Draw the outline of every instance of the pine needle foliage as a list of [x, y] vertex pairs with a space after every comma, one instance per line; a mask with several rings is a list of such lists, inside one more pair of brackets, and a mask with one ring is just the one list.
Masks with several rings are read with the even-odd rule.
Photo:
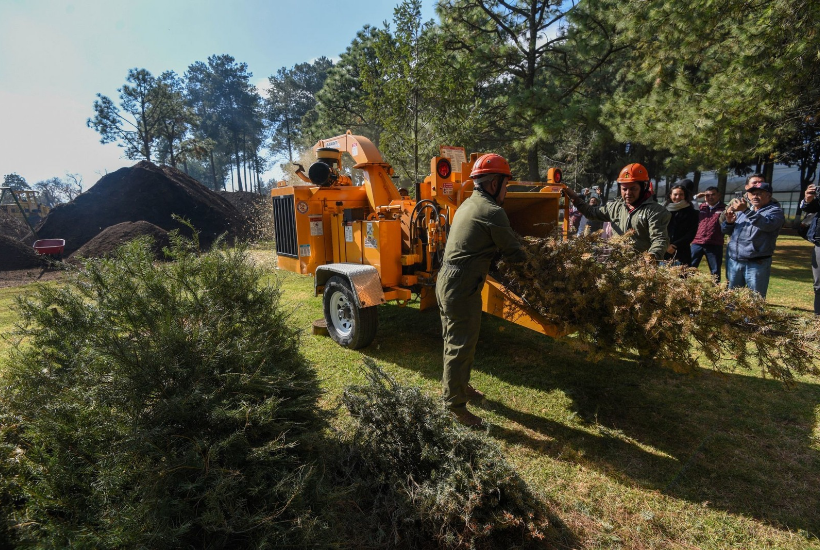
[[261, 282], [262, 272], [249, 261], [243, 248], [199, 253], [198, 243], [173, 235], [169, 263], [154, 263], [149, 240], [137, 240], [119, 249], [111, 259], [89, 260], [62, 285], [43, 285], [17, 301], [19, 312], [18, 340], [4, 368], [0, 400], [0, 450], [4, 472], [0, 495], [15, 543], [21, 547], [136, 548], [262, 548], [285, 544], [300, 545], [308, 542], [314, 520], [306, 501], [311, 471], [310, 450], [322, 425], [316, 406], [320, 392], [315, 375], [299, 351], [297, 335], [280, 303], [280, 291]]
[[702, 357], [717, 370], [731, 370], [738, 365], [745, 368], [761, 367], [766, 374], [786, 382], [792, 381], [796, 374], [820, 374], [817, 366], [820, 355], [820, 322], [795, 313], [769, 306], [759, 295], [747, 289], [729, 289], [724, 285], [715, 285], [710, 276], [689, 268], [660, 266], [648, 255], [635, 251], [629, 234], [603, 242], [597, 234], [564, 241], [559, 238], [524, 238], [527, 260], [519, 264], [500, 264], [501, 277], [509, 291], [520, 297], [546, 319], [568, 333], [577, 333], [579, 339], [588, 346], [592, 359], [636, 351], [645, 362], [652, 362], [684, 372], [696, 369]]
[[382, 538], [372, 541], [383, 547], [416, 548], [519, 548], [542, 543], [548, 523], [546, 506], [534, 495], [497, 448], [484, 437], [457, 424], [439, 402], [421, 392], [419, 388], [402, 386], [371, 361], [366, 360], [367, 385], [346, 387], [342, 400], [354, 420], [350, 443], [353, 457], [350, 461], [359, 471], [351, 477], [363, 480], [364, 486], [360, 493], [369, 499], [369, 505], [360, 498], [358, 502], [372, 520]]

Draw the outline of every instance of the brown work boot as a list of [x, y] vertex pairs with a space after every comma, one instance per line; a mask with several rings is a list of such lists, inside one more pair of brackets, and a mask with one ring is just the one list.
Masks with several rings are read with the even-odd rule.
[[484, 423], [482, 418], [475, 415], [469, 411], [468, 411], [466, 407], [459, 407], [450, 410], [455, 419], [461, 424], [469, 428], [479, 428], [483, 427]]
[[479, 402], [484, 400], [485, 396], [483, 393], [476, 389], [472, 386], [468, 384], [466, 392], [467, 399], [472, 402]]

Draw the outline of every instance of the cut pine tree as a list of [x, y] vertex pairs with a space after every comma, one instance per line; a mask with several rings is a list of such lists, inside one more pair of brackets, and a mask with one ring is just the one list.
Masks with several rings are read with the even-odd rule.
[[528, 259], [518, 264], [499, 263], [503, 284], [553, 324], [578, 337], [589, 348], [592, 359], [632, 352], [639, 354], [643, 361], [690, 372], [704, 359], [717, 370], [727, 371], [739, 366], [749, 369], [758, 364], [769, 376], [788, 382], [797, 374], [819, 374], [820, 344], [820, 321], [768, 305], [759, 295], [747, 289], [729, 289], [724, 285], [715, 285], [709, 275], [682, 266], [672, 267], [657, 263], [649, 254], [634, 251], [630, 234], [604, 241], [596, 234], [570, 240], [525, 238], [524, 243]]

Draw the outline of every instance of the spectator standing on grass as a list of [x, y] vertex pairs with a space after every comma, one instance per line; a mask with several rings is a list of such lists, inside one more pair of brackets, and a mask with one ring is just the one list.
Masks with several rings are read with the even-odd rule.
[[710, 186], [703, 192], [694, 196], [698, 199], [702, 198], [706, 200], [699, 208], [699, 218], [697, 231], [691, 245], [691, 267], [697, 268], [705, 255], [711, 273], [716, 283], [720, 283], [724, 240], [724, 236], [721, 230], [721, 222], [720, 217], [726, 208], [726, 204], [720, 200], [718, 187]]
[[[577, 231], [577, 236], [588, 235], [602, 229], [604, 222], [602, 221], [590, 221], [584, 216], [582, 216]], [[598, 206], [599, 200], [597, 196], [593, 194], [590, 198], [588, 202], [590, 206]]]
[[569, 219], [570, 227], [570, 233], [577, 233], [580, 226], [580, 222], [583, 217], [579, 210], [573, 205], [572, 205], [570, 209]]
[[687, 267], [691, 262], [691, 255], [690, 246], [697, 232], [699, 214], [692, 205], [691, 190], [686, 186], [679, 182], [672, 187], [669, 198], [665, 204], [666, 209], [670, 212], [671, 216], [668, 226], [669, 239], [670, 241], [664, 259], [668, 261], [675, 261]]
[[725, 219], [721, 227], [723, 233], [730, 236], [727, 251], [726, 278], [729, 288], [747, 287], [755, 291], [765, 299], [770, 278], [772, 259], [778, 235], [785, 222], [784, 212], [778, 203], [772, 201], [772, 186], [765, 182], [762, 175], [755, 173], [748, 177], [745, 188], [747, 198], [751, 206], [742, 198], [735, 198], [725, 210]]
[[444, 343], [443, 361], [444, 365], [442, 382], [444, 401], [454, 416], [461, 424], [471, 427], [480, 427], [484, 420], [467, 410], [467, 401], [482, 400], [483, 395], [469, 384], [481, 323], [482, 302], [481, 292], [494, 257], [499, 250], [508, 263], [525, 261], [526, 256], [519, 239], [512, 229], [505, 211], [501, 208], [507, 192], [507, 183], [511, 178], [510, 166], [504, 158], [496, 154], [487, 154], [477, 158], [470, 175], [475, 185], [474, 192], [456, 211], [446, 244], [442, 266], [437, 277], [436, 292], [440, 310]]
[[[814, 218], [809, 227], [806, 239], [813, 243], [814, 247], [812, 255], [812, 267], [814, 296], [814, 311], [815, 315], [820, 315], [820, 224], [818, 224], [819, 215]], [[806, 189], [803, 201], [800, 206], [801, 210], [807, 213], [815, 213], [820, 212], [820, 199], [818, 201], [817, 188], [814, 184], [810, 184]]]
[[634, 246], [638, 251], [651, 253], [657, 260], [662, 260], [669, 244], [667, 229], [670, 217], [669, 211], [653, 199], [648, 171], [640, 163], [627, 164], [621, 171], [618, 178], [620, 197], [609, 201], [604, 206], [593, 206], [585, 204], [579, 195], [569, 188], [562, 189], [566, 195], [588, 220], [610, 222], [613, 234], [622, 235], [630, 230], [634, 230]]

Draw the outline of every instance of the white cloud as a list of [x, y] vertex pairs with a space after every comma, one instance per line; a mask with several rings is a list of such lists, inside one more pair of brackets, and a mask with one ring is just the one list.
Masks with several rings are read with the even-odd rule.
[[268, 91], [271, 87], [270, 80], [266, 77], [260, 78], [256, 80], [255, 87], [258, 94], [263, 98], [267, 98]]

